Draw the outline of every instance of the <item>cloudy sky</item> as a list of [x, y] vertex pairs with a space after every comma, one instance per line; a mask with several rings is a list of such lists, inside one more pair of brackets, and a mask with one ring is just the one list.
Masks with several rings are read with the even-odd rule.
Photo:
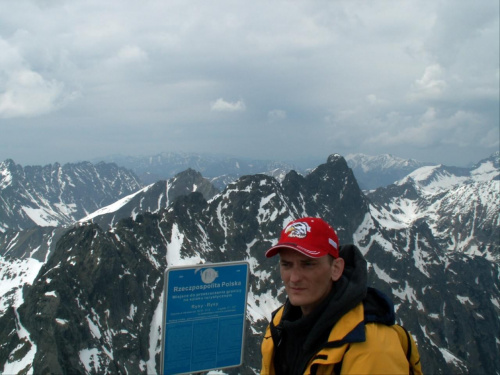
[[10, 158], [23, 166], [91, 160], [113, 154], [148, 155], [168, 151], [220, 153], [262, 159], [295, 160], [310, 157], [326, 159], [332, 153], [392, 154], [400, 157], [453, 165], [469, 165], [499, 150], [499, 0], [453, 0], [273, 1], [109, 0], [1, 0], [0, 5], [0, 161]]

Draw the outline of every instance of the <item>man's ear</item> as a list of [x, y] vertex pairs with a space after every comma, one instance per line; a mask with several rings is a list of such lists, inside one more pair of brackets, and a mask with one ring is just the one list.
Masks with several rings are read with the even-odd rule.
[[331, 278], [333, 281], [337, 281], [342, 275], [344, 268], [345, 264], [344, 259], [339, 257], [339, 258], [334, 259], [331, 266]]

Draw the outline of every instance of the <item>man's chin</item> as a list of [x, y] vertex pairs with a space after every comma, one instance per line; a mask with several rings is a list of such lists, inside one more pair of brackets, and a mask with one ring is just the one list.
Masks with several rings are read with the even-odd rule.
[[293, 297], [294, 296], [290, 297], [289, 295], [289, 300], [291, 305], [294, 306], [299, 307], [303, 305], [304, 303], [302, 299], [301, 298]]

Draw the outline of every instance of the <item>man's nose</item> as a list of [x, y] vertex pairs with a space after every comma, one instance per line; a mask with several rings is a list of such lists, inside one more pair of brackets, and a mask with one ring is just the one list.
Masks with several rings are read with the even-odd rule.
[[301, 277], [301, 272], [298, 267], [293, 267], [290, 272], [290, 281], [292, 282], [296, 282], [300, 281]]

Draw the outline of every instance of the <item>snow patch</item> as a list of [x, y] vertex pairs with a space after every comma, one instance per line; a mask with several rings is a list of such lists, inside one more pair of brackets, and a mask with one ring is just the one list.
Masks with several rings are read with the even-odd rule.
[[457, 299], [459, 300], [462, 305], [465, 305], [466, 303], [472, 306], [474, 306], [473, 302], [471, 301], [469, 297], [465, 297], [463, 296], [457, 295]]
[[99, 328], [92, 320], [89, 316], [86, 316], [86, 319], [88, 323], [89, 328], [93, 336], [99, 340], [101, 337], [102, 336]]
[[251, 289], [248, 293], [247, 304], [247, 317], [249, 317], [252, 322], [256, 322], [263, 319], [269, 321], [271, 317], [272, 312], [277, 309], [281, 305], [273, 295], [269, 289], [265, 294], [255, 295]]
[[[20, 343], [9, 355], [7, 361], [4, 365], [3, 372], [5, 374], [15, 374], [22, 373], [33, 374], [32, 365], [37, 351], [37, 347], [31, 339], [29, 333], [21, 323], [17, 308], [14, 309], [16, 320], [16, 330]], [[24, 356], [16, 360], [15, 360], [18, 350], [25, 350], [25, 345], [29, 345], [29, 350]]]
[[149, 341], [149, 359], [145, 364], [147, 368], [147, 374], [157, 374], [155, 356], [162, 351], [161, 346], [162, 331], [163, 317], [163, 311], [164, 291], [162, 293], [157, 306], [154, 312], [150, 326]]
[[398, 281], [392, 278], [383, 270], [379, 267], [378, 266], [377, 264], [373, 263], [372, 265], [374, 269], [376, 274], [377, 274], [378, 278], [390, 284], [393, 283], [398, 283]]
[[43, 227], [50, 226], [56, 226], [60, 225], [59, 221], [54, 218], [55, 214], [54, 212], [48, 212], [47, 210], [40, 208], [34, 208], [23, 206], [22, 209], [29, 218], [36, 224]]
[[397, 297], [402, 301], [406, 300], [410, 303], [415, 303], [420, 311], [425, 311], [424, 307], [422, 303], [417, 297], [415, 290], [411, 287], [409, 286], [408, 281], [405, 281], [405, 286], [404, 288], [400, 288], [396, 290], [393, 289], [393, 294]]
[[24, 301], [22, 293], [22, 289], [24, 285], [32, 285], [43, 264], [37, 260], [32, 258], [22, 259], [6, 259], [0, 256], [0, 317], [4, 314], [8, 307], [11, 306], [17, 309]]
[[177, 224], [173, 224], [172, 229], [171, 241], [167, 243], [167, 252], [166, 257], [168, 266], [187, 265], [192, 265], [199, 264], [203, 262], [200, 256], [196, 255], [192, 257], [188, 257], [182, 258], [180, 253], [184, 239], [184, 234], [180, 232]]
[[151, 184], [140, 190], [117, 201], [112, 204], [102, 208], [83, 218], [78, 221], [78, 223], [83, 223], [91, 220], [99, 216], [116, 212], [117, 211], [128, 203], [136, 196], [147, 191], [155, 184]]
[[128, 314], [127, 319], [131, 320], [132, 322], [137, 311], [137, 307], [133, 304], [130, 305], [129, 316]]
[[102, 365], [99, 356], [99, 352], [97, 348], [90, 349], [85, 349], [79, 352], [79, 357], [81, 362], [85, 368], [88, 373], [99, 373]]
[[448, 364], [455, 364], [455, 365], [464, 367], [463, 362], [452, 353], [448, 350], [444, 348], [438, 347], [443, 356], [443, 357]]
[[484, 163], [483, 163], [477, 168], [475, 170], [471, 171], [471, 176], [473, 177], [474, 181], [490, 181], [498, 177], [500, 172], [499, 173], [499, 169], [495, 167], [493, 162], [492, 161], [488, 161]]

